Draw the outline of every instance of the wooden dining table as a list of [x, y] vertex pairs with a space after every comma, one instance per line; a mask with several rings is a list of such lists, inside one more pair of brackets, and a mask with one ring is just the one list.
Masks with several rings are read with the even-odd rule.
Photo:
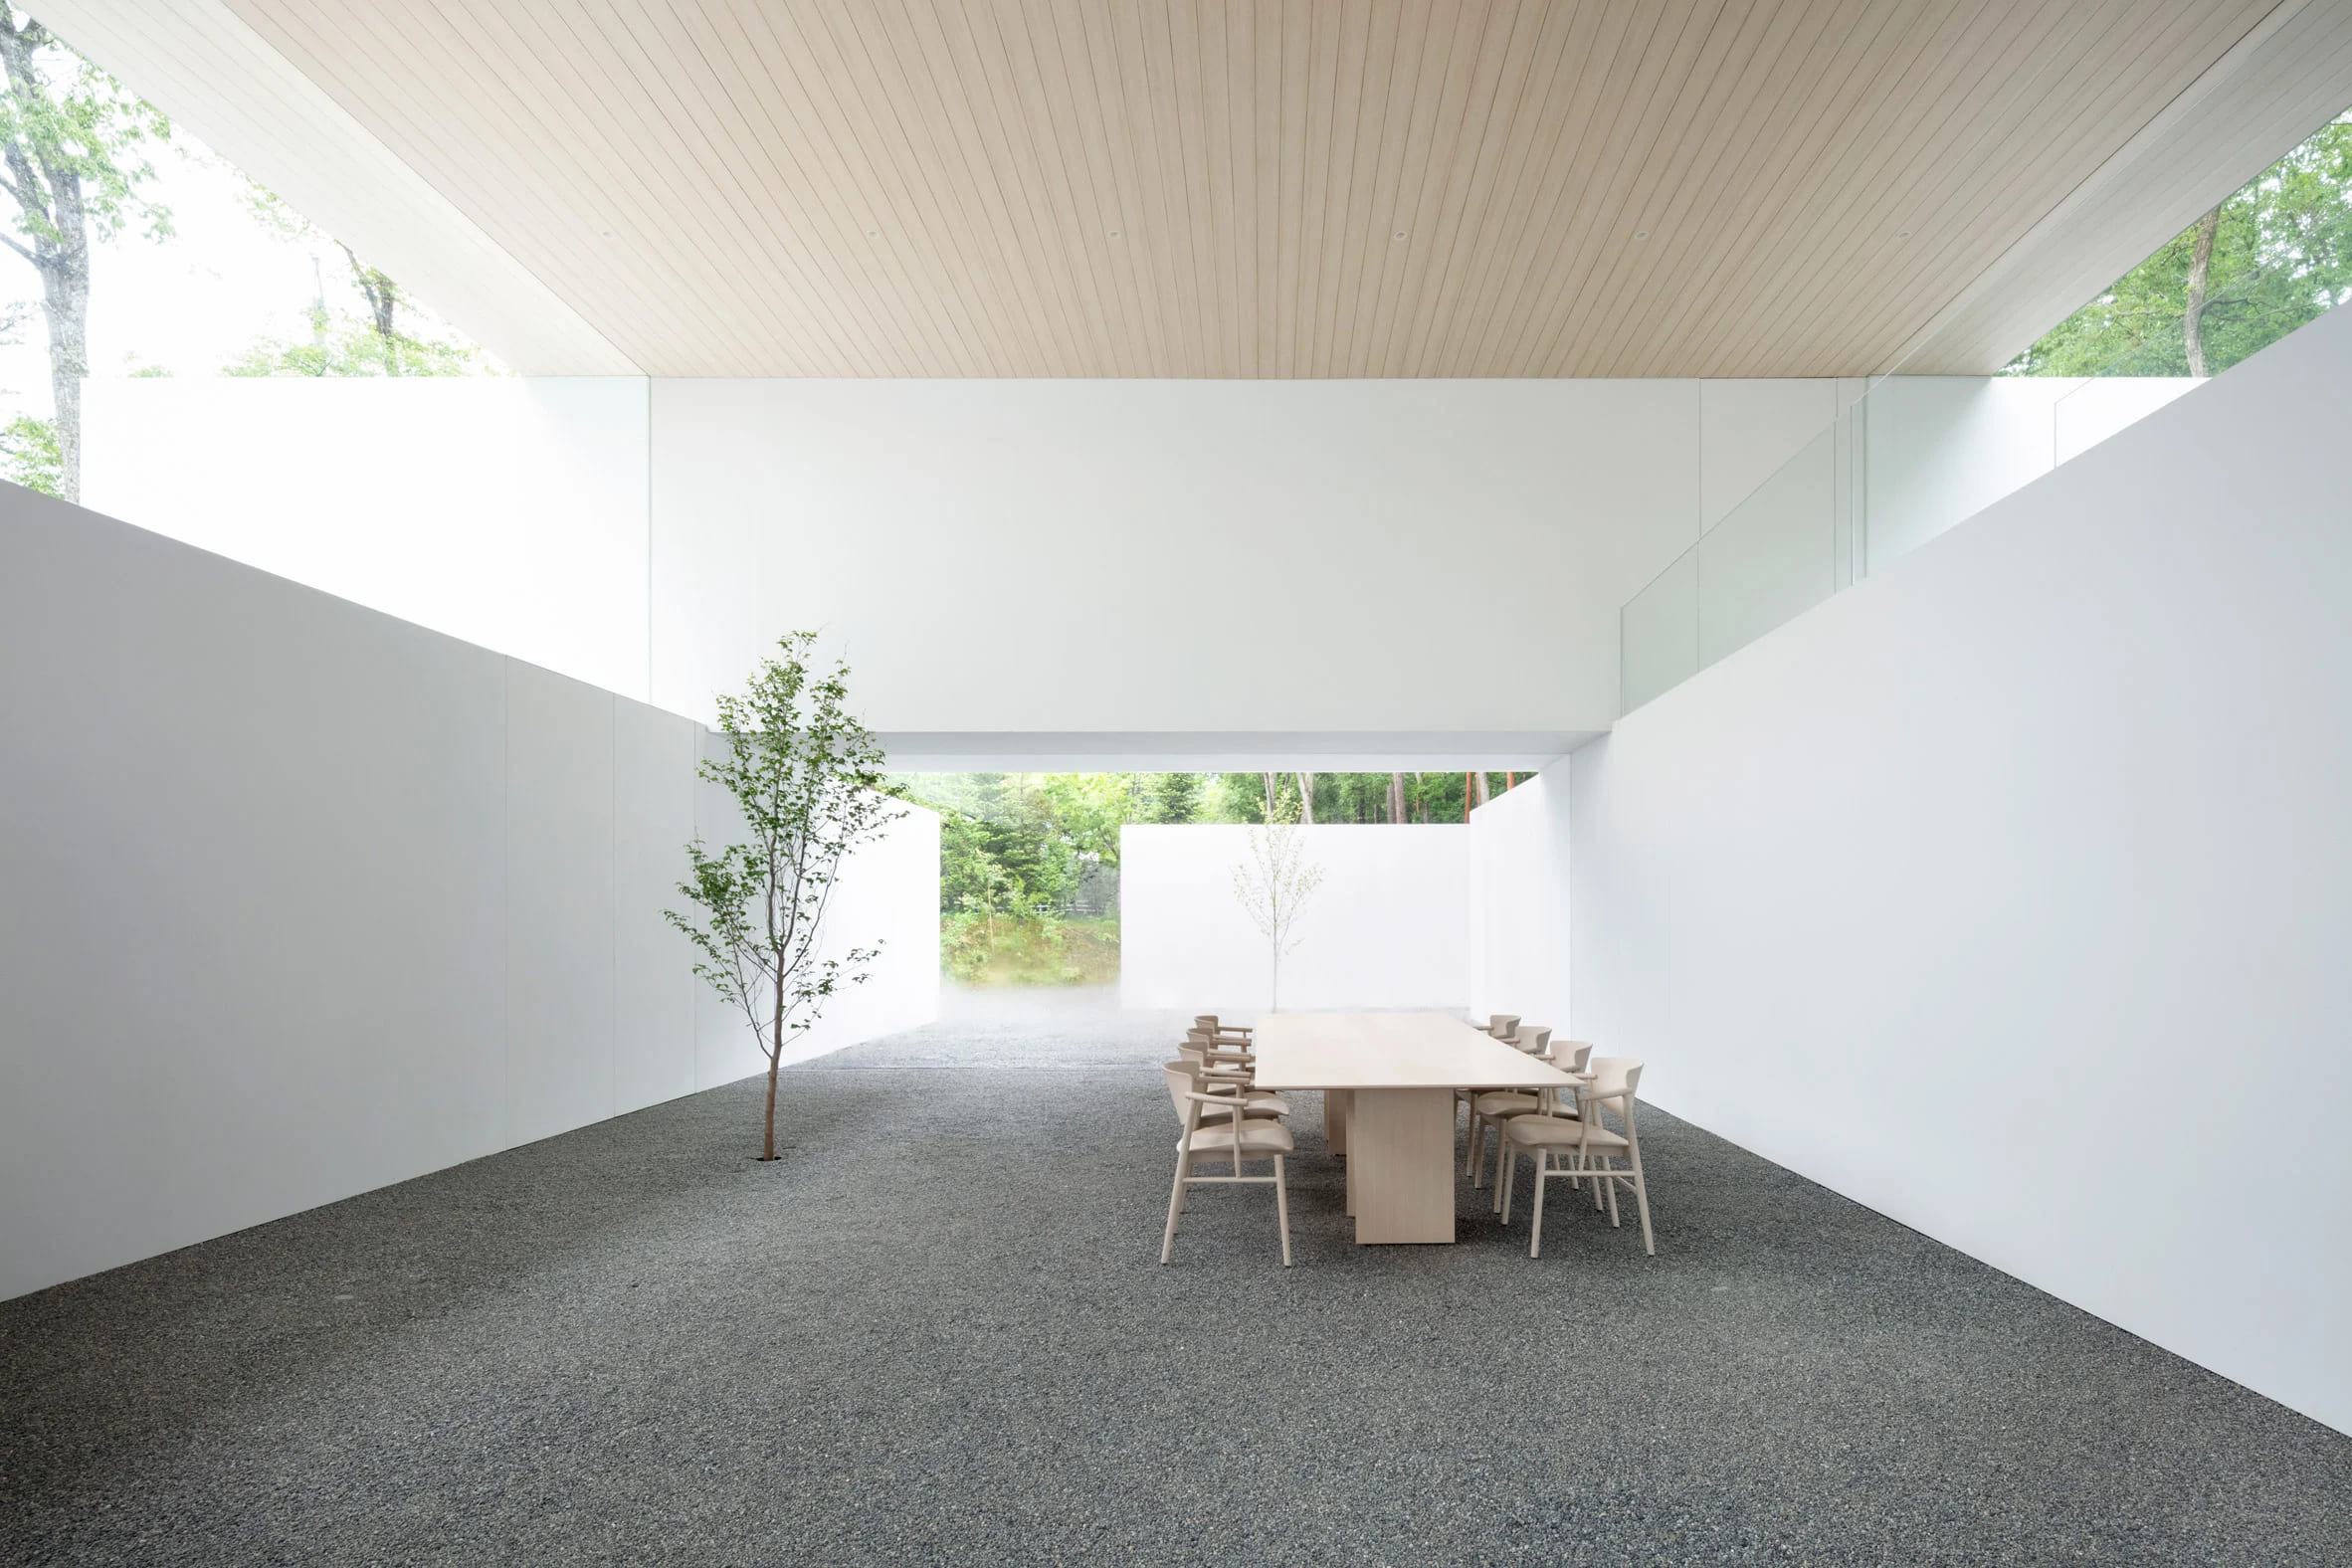
[[1358, 1244], [1453, 1243], [1456, 1211], [1455, 1166], [1456, 1089], [1568, 1087], [1576, 1081], [1566, 1073], [1449, 1015], [1427, 1012], [1271, 1015], [1255, 1025], [1255, 1086], [1273, 1091], [1324, 1090], [1327, 1145], [1346, 1160], [1346, 1199]]

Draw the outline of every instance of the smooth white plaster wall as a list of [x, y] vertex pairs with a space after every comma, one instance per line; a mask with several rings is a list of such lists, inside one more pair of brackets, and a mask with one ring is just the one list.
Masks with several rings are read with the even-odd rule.
[[656, 701], [696, 716], [781, 630], [816, 627], [852, 660], [871, 722], [882, 731], [1441, 731], [1592, 729], [1615, 717], [1618, 606], [1698, 534], [1698, 385], [1688, 381], [664, 381], [654, 385]]
[[[2309, 326], [1649, 704], [1571, 759], [1574, 1021], [1579, 1033], [1653, 1064], [1645, 1082], [1665, 1107], [2340, 1430], [2352, 1430], [2352, 1073], [2344, 1049], [2352, 970], [2352, 518], [2338, 449], [2352, 418], [2352, 311]], [[1655, 1170], [1659, 1207], [1671, 1214], [1673, 1172]]]
[[92, 509], [638, 699], [649, 697], [648, 591], [649, 392], [644, 378], [352, 378], [94, 379], [87, 384], [84, 502]]
[[[759, 1067], [743, 1026], [715, 1028], [684, 943], [663, 921], [689, 836], [723, 830], [723, 796], [692, 779], [697, 727], [682, 718], [7, 485], [0, 489], [0, 1296], [14, 1295], [347, 1196], [739, 1077]], [[882, 972], [842, 1004], [802, 1056], [923, 1021], [936, 1012], [937, 818], [919, 812], [849, 875], [836, 941], [890, 938]]]
[[1552, 1027], [1555, 1040], [1571, 1040], [1569, 862], [1571, 854], [1567, 760], [1563, 758], [1555, 769], [1528, 779], [1472, 811], [1470, 825], [1470, 897], [1469, 915], [1472, 955], [1470, 1011], [1478, 1020], [1496, 1013], [1517, 1014], [1525, 1024]]
[[[1480, 734], [1596, 727], [1614, 714], [1617, 606], [1828, 420], [1831, 381], [1270, 383], [660, 383], [627, 378], [98, 379], [89, 387], [87, 498], [95, 509], [612, 689], [661, 702], [707, 718], [709, 696], [790, 625], [825, 625], [856, 653], [878, 727], [900, 732]], [[1473, 654], [1500, 635], [1525, 652], [1494, 695], [1436, 662], [1391, 659], [1400, 630]], [[668, 411], [661, 548], [652, 537], [653, 403]], [[1064, 611], [1012, 626], [985, 607], [1010, 601]]]
[[[1282, 960], [1279, 1001], [1283, 1011], [1323, 1009], [1462, 1009], [1470, 987], [1469, 828], [1449, 825], [1305, 827], [1307, 857], [1324, 870], [1324, 882], [1301, 907], [1298, 947]], [[1121, 1004], [1129, 1008], [1187, 1008], [1249, 1018], [1269, 1006], [1270, 946], [1236, 896], [1233, 873], [1249, 854], [1249, 829], [1231, 825], [1129, 826], [1121, 834]]]

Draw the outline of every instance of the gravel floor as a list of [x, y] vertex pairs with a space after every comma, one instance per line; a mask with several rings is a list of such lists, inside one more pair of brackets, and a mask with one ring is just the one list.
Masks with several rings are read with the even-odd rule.
[[2352, 1563], [2352, 1442], [1659, 1112], [1645, 1120], [1661, 1256], [1575, 1205], [1556, 1205], [1539, 1262], [1465, 1189], [1460, 1247], [1354, 1249], [1314, 1110], [1302, 1110], [1292, 1203], [1297, 1268], [1281, 1271], [1264, 1191], [1196, 1195], [1171, 1268], [1155, 1264], [1175, 1126], [1154, 1066], [1171, 1020], [1054, 1014], [967, 1016], [792, 1071], [787, 1158], [753, 1165], [757, 1086], [721, 1088], [0, 1306], [0, 1561], [11, 1563]]

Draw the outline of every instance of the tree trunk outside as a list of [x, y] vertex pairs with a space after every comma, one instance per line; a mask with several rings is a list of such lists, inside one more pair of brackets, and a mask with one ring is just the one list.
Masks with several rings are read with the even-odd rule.
[[1404, 774], [1400, 771], [1392, 772], [1389, 789], [1389, 817], [1392, 824], [1405, 824], [1408, 820]]
[[87, 376], [87, 322], [90, 293], [87, 228], [80, 178], [70, 172], [50, 171], [54, 205], [52, 219], [59, 237], [37, 241], [38, 265], [43, 284], [63, 499], [79, 503], [81, 418], [83, 382]]
[[1301, 794], [1301, 825], [1313, 825], [1313, 776], [1309, 773], [1296, 773], [1295, 777]]
[[2202, 318], [2207, 306], [2212, 257], [2222, 212], [2218, 205], [2200, 220], [2188, 277], [2187, 304], [2183, 320], [2184, 343], [2190, 375], [2203, 379], [2209, 375], [2202, 335]]

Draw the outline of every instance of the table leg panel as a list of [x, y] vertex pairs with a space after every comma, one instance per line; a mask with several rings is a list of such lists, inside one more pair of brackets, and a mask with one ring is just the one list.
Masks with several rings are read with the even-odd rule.
[[1348, 1116], [1348, 1189], [1358, 1244], [1452, 1243], [1455, 1239], [1454, 1139], [1454, 1092], [1447, 1088], [1354, 1089]]

